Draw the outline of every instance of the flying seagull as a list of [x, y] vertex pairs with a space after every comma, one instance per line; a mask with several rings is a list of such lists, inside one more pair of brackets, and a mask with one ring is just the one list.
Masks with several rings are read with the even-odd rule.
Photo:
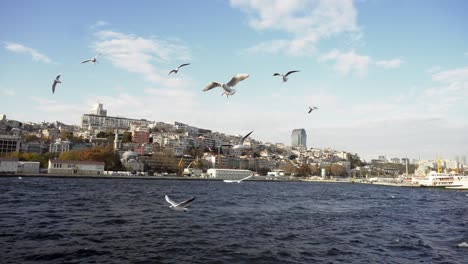
[[207, 85], [202, 91], [207, 91], [217, 87], [221, 87], [225, 90], [224, 91], [221, 95], [226, 95], [227, 97], [236, 93], [236, 90], [231, 87], [234, 87], [239, 82], [244, 80], [249, 77], [249, 74], [235, 74], [228, 83], [224, 84], [223, 84], [216, 82], [212, 82]]
[[179, 211], [183, 211], [185, 212], [189, 210], [186, 207], [192, 203], [194, 201], [195, 197], [193, 197], [187, 200], [180, 203], [177, 203], [172, 200], [166, 195], [165, 194], [165, 198], [167, 202], [171, 204], [169, 207], [174, 210]]
[[273, 76], [281, 76], [283, 81], [284, 82], [285, 82], [289, 79], [287, 78], [288, 76], [289, 75], [293, 73], [298, 72], [300, 71], [296, 70], [292, 70], [294, 71], [290, 71], [285, 74], [285, 75], [278, 73], [274, 73]]
[[180, 68], [186, 66], [190, 65], [190, 63], [184, 63], [186, 64], [182, 64], [176, 68], [170, 71], [168, 75], [171, 75], [169, 74], [173, 73], [177, 74]]
[[56, 86], [58, 83], [62, 83], [59, 79], [61, 75], [58, 75], [55, 79], [53, 84], [52, 86], [52, 90], [53, 94], [54, 94]]
[[252, 130], [251, 132], [242, 137], [237, 145], [228, 144], [224, 144], [221, 146], [230, 146], [234, 149], [245, 149], [246, 147], [244, 146], [244, 142], [247, 137], [252, 133], [254, 132]]
[[243, 178], [239, 180], [223, 180], [223, 182], [230, 183], [241, 183], [241, 182], [250, 178], [254, 176], [252, 175], [249, 176], [244, 178]]
[[93, 62], [94, 64], [95, 65], [97, 61], [97, 57], [103, 53], [104, 52], [99, 52], [101, 53], [96, 54], [94, 57], [87, 60], [81, 62], [81, 64], [89, 62]]
[[309, 111], [308, 112], [309, 114], [314, 110], [318, 109], [318, 107], [314, 106], [313, 107], [309, 107]]

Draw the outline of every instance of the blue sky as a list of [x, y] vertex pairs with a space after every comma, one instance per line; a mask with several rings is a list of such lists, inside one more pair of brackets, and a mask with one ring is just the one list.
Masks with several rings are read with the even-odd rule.
[[[384, 1], [376, 0], [356, 1], [254, 0], [172, 1], [6, 1], [0, 1], [0, 113], [6, 114], [8, 119], [37, 122], [58, 120], [70, 124], [80, 124], [81, 114], [88, 113], [96, 102], [102, 102], [110, 115], [169, 122], [177, 121], [230, 134], [244, 134], [254, 129], [252, 137], [263, 142], [279, 142], [290, 144], [291, 130], [304, 127], [308, 135], [308, 147], [327, 147], [356, 153], [367, 159], [379, 156], [430, 159], [468, 155], [468, 22], [466, 1]], [[237, 93], [228, 99], [220, 96], [221, 90], [200, 91], [211, 81], [226, 82], [237, 73], [247, 73], [251, 76], [236, 86]], [[276, 72], [284, 73], [290, 70], [301, 70], [284, 83], [272, 74]], [[97, 65], [79, 63], [105, 50]], [[166, 76], [171, 69], [186, 61], [191, 63], [176, 75]], [[53, 80], [60, 73], [62, 77], [55, 94], [50, 93]], [[307, 114], [308, 106], [320, 107], [311, 114]]]

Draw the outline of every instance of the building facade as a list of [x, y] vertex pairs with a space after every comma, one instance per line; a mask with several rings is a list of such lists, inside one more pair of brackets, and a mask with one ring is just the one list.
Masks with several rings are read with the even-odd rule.
[[49, 160], [48, 169], [48, 174], [71, 175], [104, 175], [104, 168], [105, 164], [104, 162], [86, 161], [62, 160]]
[[21, 140], [20, 137], [11, 135], [0, 135], [0, 156], [5, 156], [10, 153], [13, 152], [19, 152], [20, 150], [20, 144]]
[[292, 132], [291, 139], [291, 143], [292, 147], [302, 147], [307, 148], [306, 144], [307, 140], [307, 137], [305, 129], [294, 129]]
[[2, 157], [0, 157], [0, 173], [16, 173], [18, 170], [18, 158]]
[[104, 110], [102, 104], [98, 104], [95, 110], [90, 114], [84, 114], [82, 117], [81, 128], [84, 130], [99, 129], [97, 130], [130, 129], [131, 125], [145, 126], [146, 127], [153, 122], [143, 119], [134, 119], [122, 117], [115, 117], [107, 116], [107, 110]]

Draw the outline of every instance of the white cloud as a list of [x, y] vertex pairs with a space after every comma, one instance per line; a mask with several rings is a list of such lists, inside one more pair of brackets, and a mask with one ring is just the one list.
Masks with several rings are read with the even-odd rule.
[[346, 52], [342, 52], [336, 49], [326, 54], [322, 55], [319, 59], [320, 62], [333, 61], [335, 62], [334, 68], [339, 72], [346, 75], [354, 73], [358, 75], [362, 76], [367, 74], [368, 68], [372, 61], [371, 57], [364, 55], [360, 55], [352, 51]]
[[383, 68], [387, 69], [391, 69], [398, 68], [402, 65], [401, 64], [405, 62], [404, 60], [397, 58], [398, 59], [386, 60], [381, 60], [376, 62], [376, 65]]
[[16, 94], [13, 90], [5, 89], [1, 90], [0, 90], [2, 94], [9, 96], [12, 96]]
[[98, 21], [90, 27], [92, 28], [90, 29], [94, 29], [98, 27], [101, 27], [109, 25], [109, 23], [105, 21], [100, 20]]
[[237, 8], [248, 14], [249, 18], [249, 25], [256, 30], [261, 31], [273, 31], [285, 33], [287, 37], [279, 40], [271, 40], [255, 45], [247, 51], [254, 52], [262, 52], [271, 53], [282, 52], [294, 55], [303, 55], [315, 50], [316, 43], [323, 39], [345, 33], [349, 33], [361, 35], [360, 30], [357, 24], [357, 13], [352, 0], [322, 0], [318, 1], [298, 0], [292, 0], [288, 1], [280, 0], [231, 0], [230, 2], [232, 7]]
[[134, 35], [111, 31], [100, 31], [94, 34], [99, 39], [93, 44], [97, 52], [104, 51], [105, 53], [103, 57], [109, 59], [114, 66], [131, 72], [143, 75], [146, 81], [169, 87], [179, 87], [185, 85], [184, 81], [180, 78], [167, 76], [167, 68], [163, 71], [154, 66], [153, 63], [166, 63], [169, 61], [179, 60], [184, 62], [190, 60], [189, 49], [178, 41], [172, 40], [167, 40], [154, 37], [146, 38]]
[[21, 44], [8, 42], [6, 43], [5, 44], [5, 49], [6, 49], [13, 52], [21, 54], [27, 54], [31, 56], [34, 61], [39, 61], [47, 63], [53, 63], [53, 62], [50, 58], [34, 49], [23, 45]]

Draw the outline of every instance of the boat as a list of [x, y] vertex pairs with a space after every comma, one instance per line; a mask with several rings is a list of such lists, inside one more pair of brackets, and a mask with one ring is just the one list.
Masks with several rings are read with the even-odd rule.
[[464, 190], [468, 190], [468, 176], [466, 175], [458, 175], [454, 176], [453, 186], [448, 186], [444, 188], [448, 189]]
[[460, 175], [456, 175], [449, 173], [445, 173], [441, 172], [431, 171], [424, 177], [420, 179], [418, 183], [422, 187], [454, 187], [454, 178]]

